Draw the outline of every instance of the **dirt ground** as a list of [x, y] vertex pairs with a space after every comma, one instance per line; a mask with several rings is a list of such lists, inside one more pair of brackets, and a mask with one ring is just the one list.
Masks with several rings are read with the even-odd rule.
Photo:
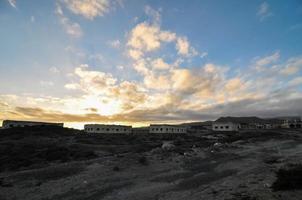
[[[0, 199], [7, 200], [95, 200], [99, 199], [110, 200], [176, 200], [180, 199], [235, 200], [300, 200], [302, 195], [302, 189], [274, 191], [272, 186], [276, 179], [276, 171], [286, 165], [301, 162], [302, 158], [302, 130], [276, 130], [257, 132], [250, 131], [237, 133], [221, 134], [206, 132], [192, 136], [123, 136], [119, 137], [110, 135], [106, 136], [85, 135], [80, 132], [75, 132], [68, 130], [48, 130], [48, 132], [56, 132], [56, 134], [41, 134], [45, 129], [29, 130], [25, 133], [18, 129], [7, 132], [0, 132], [1, 163], [0, 182]], [[53, 151], [49, 151], [49, 144], [60, 149], [57, 153], [61, 155], [59, 160], [53, 159]], [[30, 162], [21, 163], [15, 159], [11, 160], [13, 156], [31, 158]], [[170, 149], [161, 149], [162, 143], [169, 141], [175, 145]], [[30, 150], [23, 151], [22, 156], [18, 156], [21, 144]], [[13, 155], [8, 154], [17, 148]], [[18, 164], [11, 170], [14, 163]], [[33, 150], [28, 145], [33, 144]], [[47, 144], [45, 148], [42, 144]]]

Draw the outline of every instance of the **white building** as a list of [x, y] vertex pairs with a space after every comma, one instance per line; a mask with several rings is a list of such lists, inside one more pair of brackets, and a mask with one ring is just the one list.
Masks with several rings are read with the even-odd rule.
[[64, 124], [62, 123], [54, 123], [44, 122], [28, 121], [24, 121], [8, 120], [4, 120], [2, 126], [3, 129], [9, 128], [20, 127], [38, 126], [56, 126], [63, 127]]
[[230, 122], [213, 122], [212, 126], [212, 130], [215, 131], [238, 131], [240, 127], [240, 125], [236, 123]]
[[180, 134], [187, 133], [187, 128], [183, 126], [174, 125], [158, 124], [151, 124], [149, 128], [149, 133], [174, 133], [178, 134], [178, 133]]
[[107, 133], [124, 134], [128, 134], [132, 133], [132, 126], [116, 125], [97, 124], [96, 124], [86, 124], [84, 127], [85, 132], [90, 133]]

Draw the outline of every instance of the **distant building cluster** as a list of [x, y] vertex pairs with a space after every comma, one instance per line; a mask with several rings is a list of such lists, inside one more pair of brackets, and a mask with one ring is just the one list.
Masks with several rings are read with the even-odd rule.
[[158, 124], [152, 124], [148, 127], [132, 128], [132, 126], [115, 125], [101, 124], [86, 124], [84, 127], [84, 131], [88, 133], [113, 133], [120, 134], [141, 133], [169, 133], [182, 134], [187, 133], [187, 128], [183, 126], [178, 125]]
[[236, 131], [241, 130], [262, 129], [268, 129], [287, 128], [301, 128], [302, 126], [302, 122], [300, 117], [282, 117], [278, 118], [264, 119], [256, 117], [222, 117], [213, 122], [212, 126], [212, 130], [215, 131]]
[[[203, 130], [222, 131], [231, 131], [250, 130], [265, 129], [296, 128], [302, 128], [302, 122], [300, 117], [284, 117], [265, 119], [260, 118], [256, 117], [221, 117], [215, 121], [197, 122], [188, 123], [176, 125], [166, 124], [152, 124], [147, 127], [142, 127], [134, 128], [131, 126], [108, 124], [86, 124], [84, 127], [84, 131], [87, 133], [114, 134], [136, 134], [143, 133], [158, 134], [156, 133], [165, 134], [176, 134], [195, 133], [199, 133]], [[45, 122], [27, 121], [5, 120], [3, 122], [3, 129], [18, 127], [41, 126], [52, 126], [63, 127], [64, 123], [53, 123]]]
[[6, 129], [7, 128], [22, 127], [39, 126], [54, 126], [63, 127], [64, 125], [64, 123], [53, 123], [45, 122], [29, 121], [24, 121], [8, 120], [4, 120], [2, 126], [2, 128]]

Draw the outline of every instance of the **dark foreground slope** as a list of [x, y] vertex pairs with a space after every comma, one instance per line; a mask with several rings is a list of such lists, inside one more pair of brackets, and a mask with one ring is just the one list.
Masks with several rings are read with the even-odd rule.
[[[76, 200], [85, 199], [89, 200], [100, 199], [127, 199], [131, 200], [156, 199], [236, 199], [240, 200], [275, 199], [300, 199], [302, 194], [300, 190], [302, 177], [300, 161], [302, 157], [302, 133], [298, 130], [281, 130], [219, 134], [205, 132], [203, 136], [173, 135], [89, 135], [77, 130], [52, 127], [27, 127], [0, 131], [0, 199], [26, 199], [30, 200], [41, 199], [65, 199]], [[163, 143], [167, 144], [165, 149], [161, 148]], [[170, 146], [167, 141], [175, 144]]]

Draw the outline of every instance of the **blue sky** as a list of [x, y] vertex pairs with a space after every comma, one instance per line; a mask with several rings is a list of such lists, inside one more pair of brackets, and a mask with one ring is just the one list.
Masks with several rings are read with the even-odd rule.
[[[300, 0], [280, 1], [189, 1], [94, 0], [64, 0], [48, 1], [30, 0], [26, 1], [16, 0], [1, 0], [0, 6], [0, 107], [3, 111], [0, 120], [8, 118], [53, 121], [61, 120], [74, 126], [88, 122], [145, 124], [152, 122], [166, 122], [193, 121], [213, 119], [221, 115], [258, 115], [266, 117], [280, 115], [301, 115], [301, 110], [302, 58], [302, 4]], [[242, 102], [248, 103], [246, 108], [242, 107]], [[231, 107], [237, 104], [236, 108]]]

